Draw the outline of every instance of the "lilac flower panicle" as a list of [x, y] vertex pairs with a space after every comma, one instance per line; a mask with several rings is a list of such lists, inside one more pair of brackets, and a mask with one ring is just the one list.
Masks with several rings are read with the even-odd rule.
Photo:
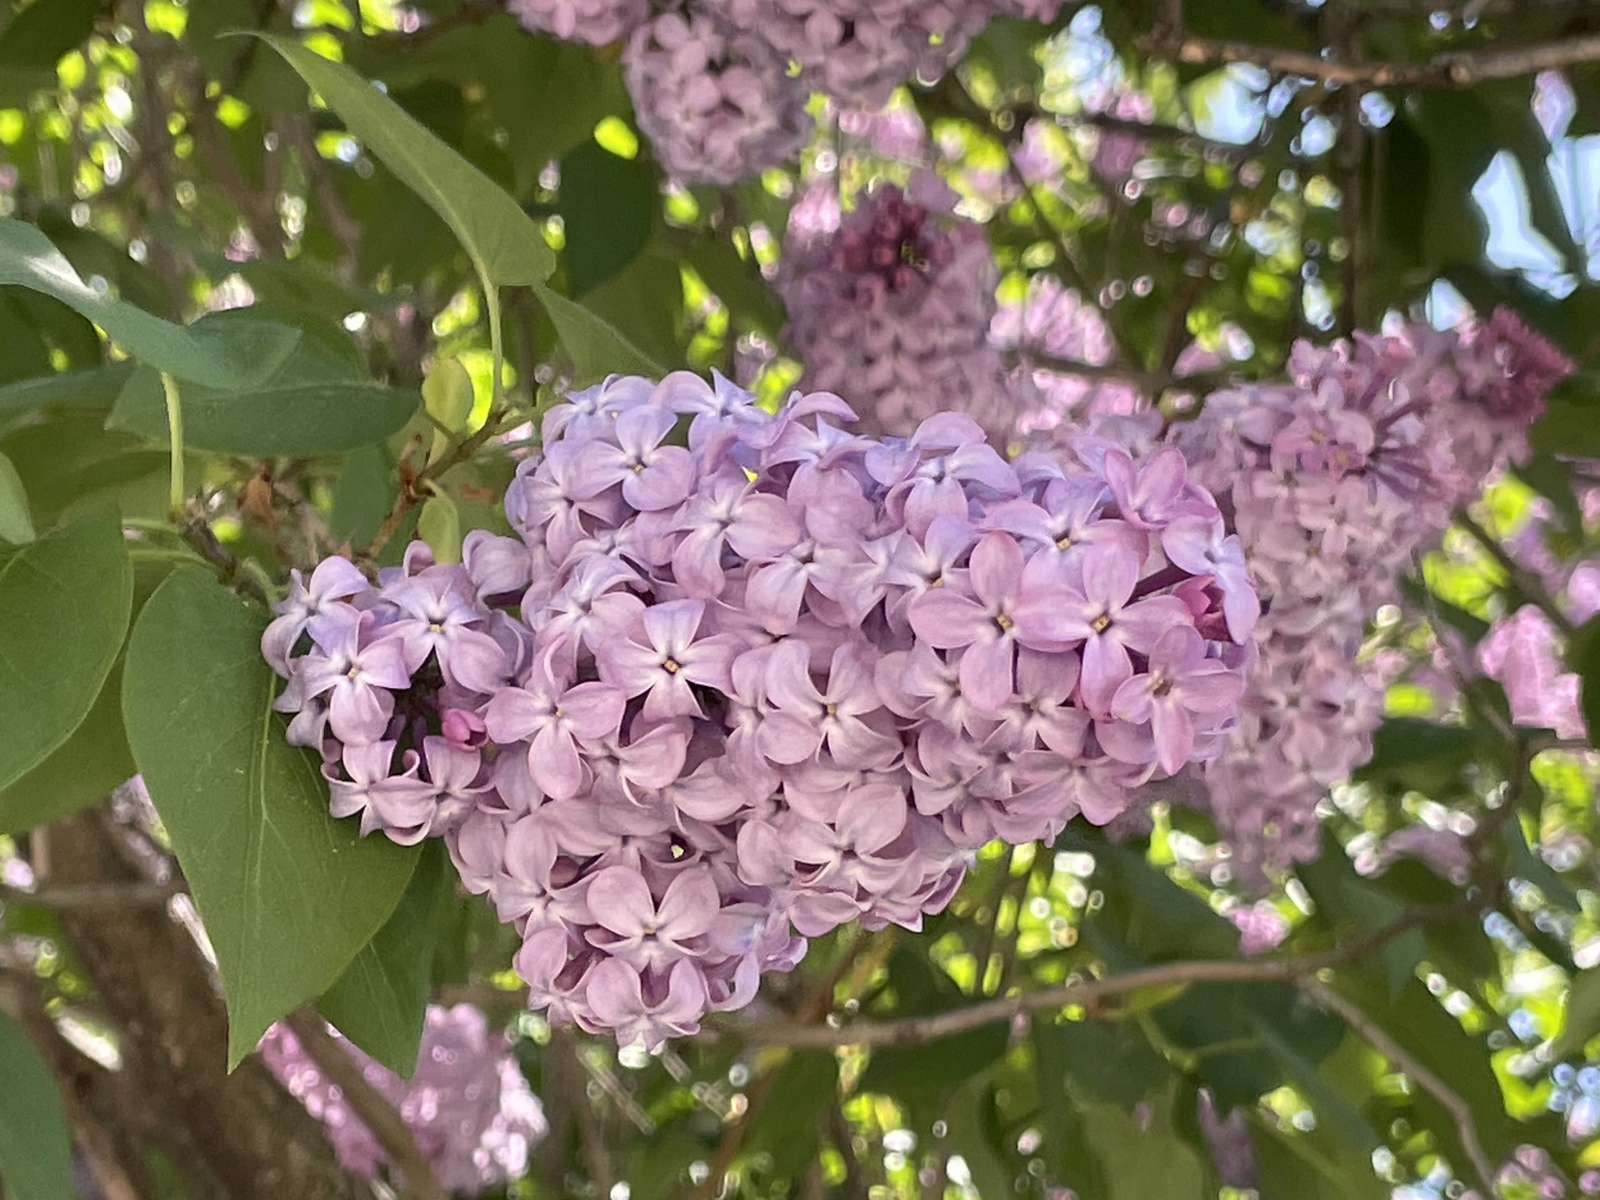
[[668, 172], [687, 182], [729, 185], [795, 158], [812, 129], [806, 110], [808, 87], [788, 73], [788, 60], [767, 41], [720, 18], [710, 6], [664, 12], [639, 25], [632, 33], [624, 57], [624, 74], [641, 126]]
[[892, 185], [875, 190], [831, 232], [814, 233], [809, 226], [793, 224], [778, 285], [790, 315], [786, 338], [806, 363], [809, 386], [850, 396], [864, 410], [863, 425], [873, 432], [906, 436], [922, 421], [941, 411], [965, 411], [989, 428], [999, 429], [1010, 413], [1000, 358], [986, 336], [994, 311], [995, 270], [981, 226], [953, 216], [954, 196], [926, 172], [912, 185], [916, 200]]
[[[1094, 437], [1006, 460], [969, 415], [940, 413], [895, 439], [866, 437], [839, 396], [812, 392], [771, 414], [727, 380], [677, 373], [659, 382], [615, 376], [546, 414], [542, 451], [522, 464], [505, 498], [517, 545], [480, 540], [462, 567], [438, 567], [419, 545], [373, 585], [330, 567], [294, 594], [264, 652], [272, 654], [302, 625], [281, 663], [296, 736], [322, 751], [335, 811], [401, 842], [442, 835], [467, 891], [484, 895], [523, 938], [515, 965], [550, 1018], [649, 1045], [696, 1031], [705, 1014], [749, 1004], [764, 972], [792, 969], [809, 940], [847, 923], [914, 928], [949, 902], [973, 853], [990, 840], [1051, 839], [1076, 815], [1101, 825], [1128, 811], [1135, 788], [1218, 753], [1235, 719], [1255, 612], [1248, 577], [1218, 541], [1181, 537], [1188, 524], [1221, 525], [1221, 511], [1171, 448], [1145, 460]], [[356, 691], [333, 720], [328, 678]]]
[[508, 9], [530, 30], [550, 34], [564, 40], [575, 40], [597, 45], [605, 45], [620, 40], [649, 17], [649, 0], [507, 0]]
[[[530, 1151], [549, 1130], [541, 1104], [527, 1084], [505, 1040], [491, 1030], [483, 1013], [468, 1005], [428, 1008], [416, 1071], [407, 1082], [340, 1038], [341, 1048], [360, 1064], [367, 1082], [395, 1106], [442, 1185], [449, 1192], [474, 1196], [525, 1175]], [[265, 1033], [258, 1051], [269, 1069], [324, 1127], [342, 1166], [356, 1175], [373, 1179], [387, 1163], [382, 1145], [303, 1049], [294, 1033], [279, 1023]]]
[[[1526, 455], [1528, 427], [1542, 410], [1544, 396], [1571, 364], [1508, 314], [1496, 313], [1487, 321], [1447, 334], [1416, 325], [1391, 338], [1365, 335], [1327, 347], [1296, 343], [1286, 382], [1249, 385], [1211, 395], [1200, 418], [1175, 425], [1171, 442], [1185, 452], [1194, 475], [1230, 502], [1238, 540], [1231, 546], [1198, 525], [1174, 522], [1162, 538], [1168, 555], [1191, 570], [1208, 563], [1222, 593], [1243, 585], [1247, 573], [1266, 604], [1256, 639], [1259, 658], [1244, 699], [1243, 715], [1221, 756], [1207, 768], [1211, 812], [1234, 849], [1234, 867], [1249, 881], [1315, 855], [1321, 842], [1315, 809], [1325, 794], [1370, 756], [1372, 736], [1383, 716], [1381, 685], [1356, 661], [1369, 617], [1381, 605], [1399, 601], [1395, 583], [1442, 534], [1457, 506], [1470, 500], [1497, 464]], [[1577, 719], [1547, 631], [1532, 610], [1501, 625], [1482, 648], [1485, 669], [1504, 679], [1521, 718], [1573, 727]]]

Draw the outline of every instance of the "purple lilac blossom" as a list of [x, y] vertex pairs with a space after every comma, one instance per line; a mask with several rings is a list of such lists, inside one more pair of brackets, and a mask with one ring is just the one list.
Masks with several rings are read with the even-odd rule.
[[[516, 965], [551, 1018], [651, 1044], [696, 1030], [704, 1013], [748, 1004], [763, 972], [792, 968], [810, 939], [851, 921], [914, 928], [948, 902], [972, 852], [989, 840], [1051, 837], [1075, 814], [1104, 822], [1127, 808], [1134, 787], [1217, 748], [1232, 716], [1227, 703], [1191, 703], [1180, 718], [1114, 715], [1109, 695], [1146, 677], [1157, 642], [1160, 701], [1222, 673], [1221, 696], [1243, 688], [1235, 638], [1177, 594], [1184, 581], [1213, 586], [1170, 562], [1160, 537], [1176, 521], [1219, 517], [1209, 494], [1187, 483], [1175, 452], [1150, 472], [1115, 448], [1064, 449], [1007, 462], [969, 418], [949, 413], [922, 423], [908, 440], [869, 438], [853, 430], [854, 413], [835, 395], [813, 392], [771, 416], [732, 383], [680, 373], [658, 383], [615, 377], [548, 414], [542, 456], [517, 473], [506, 507], [534, 562], [548, 562], [553, 586], [530, 589], [520, 615], [535, 633], [519, 675], [484, 705], [498, 794], [447, 837], [467, 888], [485, 893], [525, 940]], [[571, 734], [583, 780], [545, 787], [551, 754], [531, 753], [528, 691], [551, 697], [538, 712], [565, 711], [560, 693], [599, 688], [627, 700], [619, 718]], [[691, 490], [629, 487], [657, 467], [650, 453], [670, 445], [686, 456]], [[1088, 548], [1064, 551], [1063, 504]], [[570, 475], [572, 462], [607, 465]]]
[[564, 40], [574, 40], [596, 45], [604, 45], [620, 40], [649, 17], [649, 0], [508, 0], [508, 9], [531, 31], [547, 33]]
[[810, 219], [792, 222], [778, 285], [791, 318], [785, 338], [806, 364], [808, 386], [849, 394], [864, 411], [863, 426], [873, 432], [906, 437], [924, 419], [944, 411], [966, 412], [989, 429], [999, 428], [1011, 413], [1001, 361], [986, 335], [994, 312], [995, 270], [982, 228], [954, 215], [955, 197], [930, 171], [913, 180], [911, 197], [892, 185], [875, 190], [833, 230]]
[[[1068, 439], [1008, 461], [969, 416], [947, 412], [920, 423], [906, 440], [862, 435], [846, 402], [826, 391], [795, 397], [774, 415], [726, 379], [676, 373], [659, 382], [614, 376], [545, 415], [541, 451], [520, 466], [504, 502], [516, 539], [477, 540], [462, 567], [435, 566], [420, 543], [371, 587], [342, 567], [324, 569], [292, 597], [263, 651], [271, 655], [300, 627], [284, 661], [299, 737], [322, 751], [334, 810], [403, 843], [443, 835], [466, 890], [484, 895], [523, 938], [515, 965], [549, 1018], [650, 1045], [696, 1031], [704, 1014], [749, 1004], [763, 972], [793, 968], [811, 939], [850, 921], [915, 928], [948, 903], [973, 853], [990, 840], [1052, 839], [1075, 816], [1103, 825], [1127, 811], [1136, 788], [1218, 752], [1236, 716], [1257, 604], [1232, 548], [1184, 533], [1221, 524], [1221, 512], [1170, 447], [1144, 460], [1101, 438]], [[322, 718], [324, 678], [369, 689], [356, 741]], [[369, 685], [362, 658], [383, 646], [385, 675]]]
[[528, 582], [525, 549], [510, 555], [480, 551], [468, 556], [474, 567], [436, 565], [420, 541], [407, 550], [404, 566], [383, 571], [374, 586], [347, 559], [332, 557], [320, 564], [306, 587], [297, 578], [262, 640], [263, 656], [287, 682], [274, 707], [292, 716], [288, 740], [320, 752], [334, 816], [359, 816], [363, 834], [380, 830], [401, 845], [440, 835], [461, 821], [491, 790], [478, 711], [509, 678], [525, 653], [526, 632], [478, 597], [485, 580], [497, 592], [519, 594]]
[[[539, 1100], [530, 1090], [503, 1037], [491, 1031], [483, 1012], [465, 1004], [452, 1007], [429, 1006], [414, 1076], [406, 1082], [341, 1038], [342, 1048], [359, 1063], [368, 1082], [395, 1106], [446, 1191], [475, 1196], [526, 1174], [530, 1150], [549, 1129]], [[381, 1144], [302, 1048], [293, 1032], [281, 1024], [269, 1028], [258, 1049], [265, 1063], [290, 1093], [321, 1121], [343, 1168], [363, 1178], [374, 1178], [387, 1163]]]
[[[1258, 885], [1267, 873], [1316, 856], [1321, 841], [1315, 809], [1330, 787], [1345, 780], [1371, 753], [1371, 738], [1382, 718], [1382, 693], [1356, 661], [1369, 617], [1381, 604], [1397, 602], [1396, 581], [1409, 571], [1414, 556], [1436, 544], [1457, 505], [1469, 501], [1497, 463], [1525, 456], [1527, 429], [1542, 410], [1544, 394], [1570, 366], [1553, 348], [1504, 313], [1454, 333], [1413, 325], [1400, 336], [1365, 336], [1324, 347], [1296, 343], [1285, 382], [1245, 386], [1214, 393], [1198, 419], [1176, 425], [1171, 441], [1184, 451], [1196, 477], [1231, 504], [1237, 539], [1218, 539], [1220, 531], [1184, 523], [1163, 535], [1167, 554], [1192, 569], [1210, 560], [1216, 580], [1241, 579], [1244, 560], [1266, 606], [1257, 634], [1259, 656], [1244, 703], [1244, 714], [1224, 753], [1207, 767], [1211, 809], [1245, 883]], [[1508, 649], [1503, 667], [1525, 673]]]
[[805, 110], [810, 89], [802, 79], [789, 75], [787, 57], [756, 32], [744, 30], [721, 18], [714, 4], [661, 13], [634, 29], [624, 55], [624, 73], [642, 131], [649, 137], [667, 173], [687, 182], [729, 185], [795, 158], [811, 131], [812, 123]]

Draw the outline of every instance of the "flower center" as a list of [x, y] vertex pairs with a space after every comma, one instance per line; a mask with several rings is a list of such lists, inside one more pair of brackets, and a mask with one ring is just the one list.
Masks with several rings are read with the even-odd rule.
[[1112, 623], [1109, 615], [1101, 614], [1090, 625], [1091, 630], [1096, 634], [1104, 632]]
[[1009, 632], [1014, 626], [1014, 622], [1006, 613], [1000, 613], [995, 616], [994, 621], [997, 627], [1003, 632]]
[[1055, 543], [1056, 548], [1063, 551], [1071, 547], [1073, 543], [1072, 538], [1068, 535], [1063, 534]]
[[663, 660], [662, 665], [663, 669], [670, 674], [676, 674], [681, 668], [681, 664], [671, 657], [669, 657]]
[[444, 631], [444, 627], [442, 623], [436, 621], [429, 624], [429, 631], [435, 634], [440, 634]]

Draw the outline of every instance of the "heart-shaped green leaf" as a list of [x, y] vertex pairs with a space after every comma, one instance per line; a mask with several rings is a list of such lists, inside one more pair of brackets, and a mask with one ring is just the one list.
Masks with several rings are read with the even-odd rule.
[[102, 505], [0, 559], [0, 731], [0, 791], [11, 785], [68, 739], [89, 712], [121, 648], [128, 623], [132, 591], [132, 572], [115, 510]]
[[420, 849], [400, 847], [382, 837], [361, 839], [355, 822], [331, 818], [326, 787], [313, 754], [287, 744], [283, 720], [271, 710], [279, 682], [259, 656], [265, 617], [197, 568], [175, 571], [149, 600], [133, 631], [124, 674], [123, 708], [129, 744], [181, 864], [216, 952], [229, 1012], [229, 1067], [248, 1055], [270, 1023], [328, 989], [393, 912], [412, 875]]

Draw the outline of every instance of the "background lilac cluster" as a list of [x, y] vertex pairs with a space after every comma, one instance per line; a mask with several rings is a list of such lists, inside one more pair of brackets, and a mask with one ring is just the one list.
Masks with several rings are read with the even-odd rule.
[[[406, 1082], [349, 1043], [341, 1041], [342, 1049], [360, 1064], [366, 1081], [394, 1105], [429, 1161], [441, 1185], [450, 1192], [473, 1195], [524, 1176], [531, 1147], [543, 1138], [548, 1128], [540, 1101], [531, 1091], [502, 1036], [492, 1031], [484, 1014], [473, 1006], [429, 1007], [414, 1077]], [[330, 1082], [288, 1028], [278, 1023], [267, 1031], [259, 1048], [264, 1062], [279, 1080], [323, 1125], [343, 1167], [362, 1178], [374, 1178], [387, 1159], [379, 1141], [347, 1104], [338, 1086]]]
[[264, 640], [267, 657], [288, 674], [293, 736], [322, 750], [337, 812], [403, 841], [442, 834], [468, 890], [485, 893], [524, 939], [516, 964], [536, 1008], [628, 1042], [695, 1032], [704, 1013], [748, 1004], [762, 972], [792, 968], [810, 939], [848, 922], [913, 927], [949, 902], [971, 853], [988, 841], [1051, 838], [1075, 815], [1101, 824], [1123, 813], [1139, 785], [1217, 753], [1237, 710], [1258, 603], [1216, 504], [1170, 447], [1142, 462], [1098, 437], [1007, 462], [969, 418], [949, 413], [923, 422], [909, 439], [874, 439], [852, 431], [853, 412], [829, 392], [797, 397], [774, 416], [728, 381], [678, 373], [660, 382], [615, 376], [545, 416], [542, 453], [522, 463], [505, 503], [519, 540], [474, 534], [461, 567], [434, 566], [420, 550], [370, 588], [349, 564], [330, 559], [294, 594]]
[[1382, 719], [1383, 690], [1359, 668], [1357, 657], [1369, 618], [1381, 604], [1397, 602], [1399, 581], [1414, 569], [1416, 556], [1436, 543], [1458, 506], [1473, 499], [1496, 463], [1524, 455], [1527, 430], [1543, 409], [1544, 396], [1572, 367], [1548, 344], [1503, 310], [1484, 323], [1446, 334], [1414, 324], [1395, 336], [1362, 336], [1326, 347], [1297, 343], [1286, 381], [1227, 390], [1210, 396], [1199, 419], [1176, 426], [1173, 438], [1205, 481], [1230, 505], [1252, 574], [1268, 606], [1258, 634], [1260, 661], [1228, 752], [1207, 769], [1211, 809], [1245, 879], [1315, 857], [1320, 846], [1316, 804], [1371, 755], [1371, 737]]
[[908, 195], [896, 186], [883, 186], [861, 198], [858, 207], [840, 219], [838, 211], [797, 209], [792, 217], [777, 285], [791, 319], [784, 338], [805, 363], [809, 387], [846, 393], [861, 411], [864, 426], [875, 433], [904, 436], [933, 414], [949, 411], [965, 412], [1002, 440], [1017, 416], [1000, 355], [988, 337], [995, 312], [996, 271], [983, 227], [953, 215], [957, 197], [931, 172], [918, 172]]
[[529, 29], [598, 45], [626, 39], [624, 70], [640, 124], [669, 172], [686, 181], [728, 185], [794, 159], [811, 132], [806, 103], [812, 92], [828, 92], [845, 104], [876, 108], [885, 103], [896, 86], [913, 78], [936, 79], [963, 55], [971, 41], [997, 15], [1052, 20], [1060, 0], [677, 0], [653, 5], [646, 0], [508, 0], [508, 7]]

